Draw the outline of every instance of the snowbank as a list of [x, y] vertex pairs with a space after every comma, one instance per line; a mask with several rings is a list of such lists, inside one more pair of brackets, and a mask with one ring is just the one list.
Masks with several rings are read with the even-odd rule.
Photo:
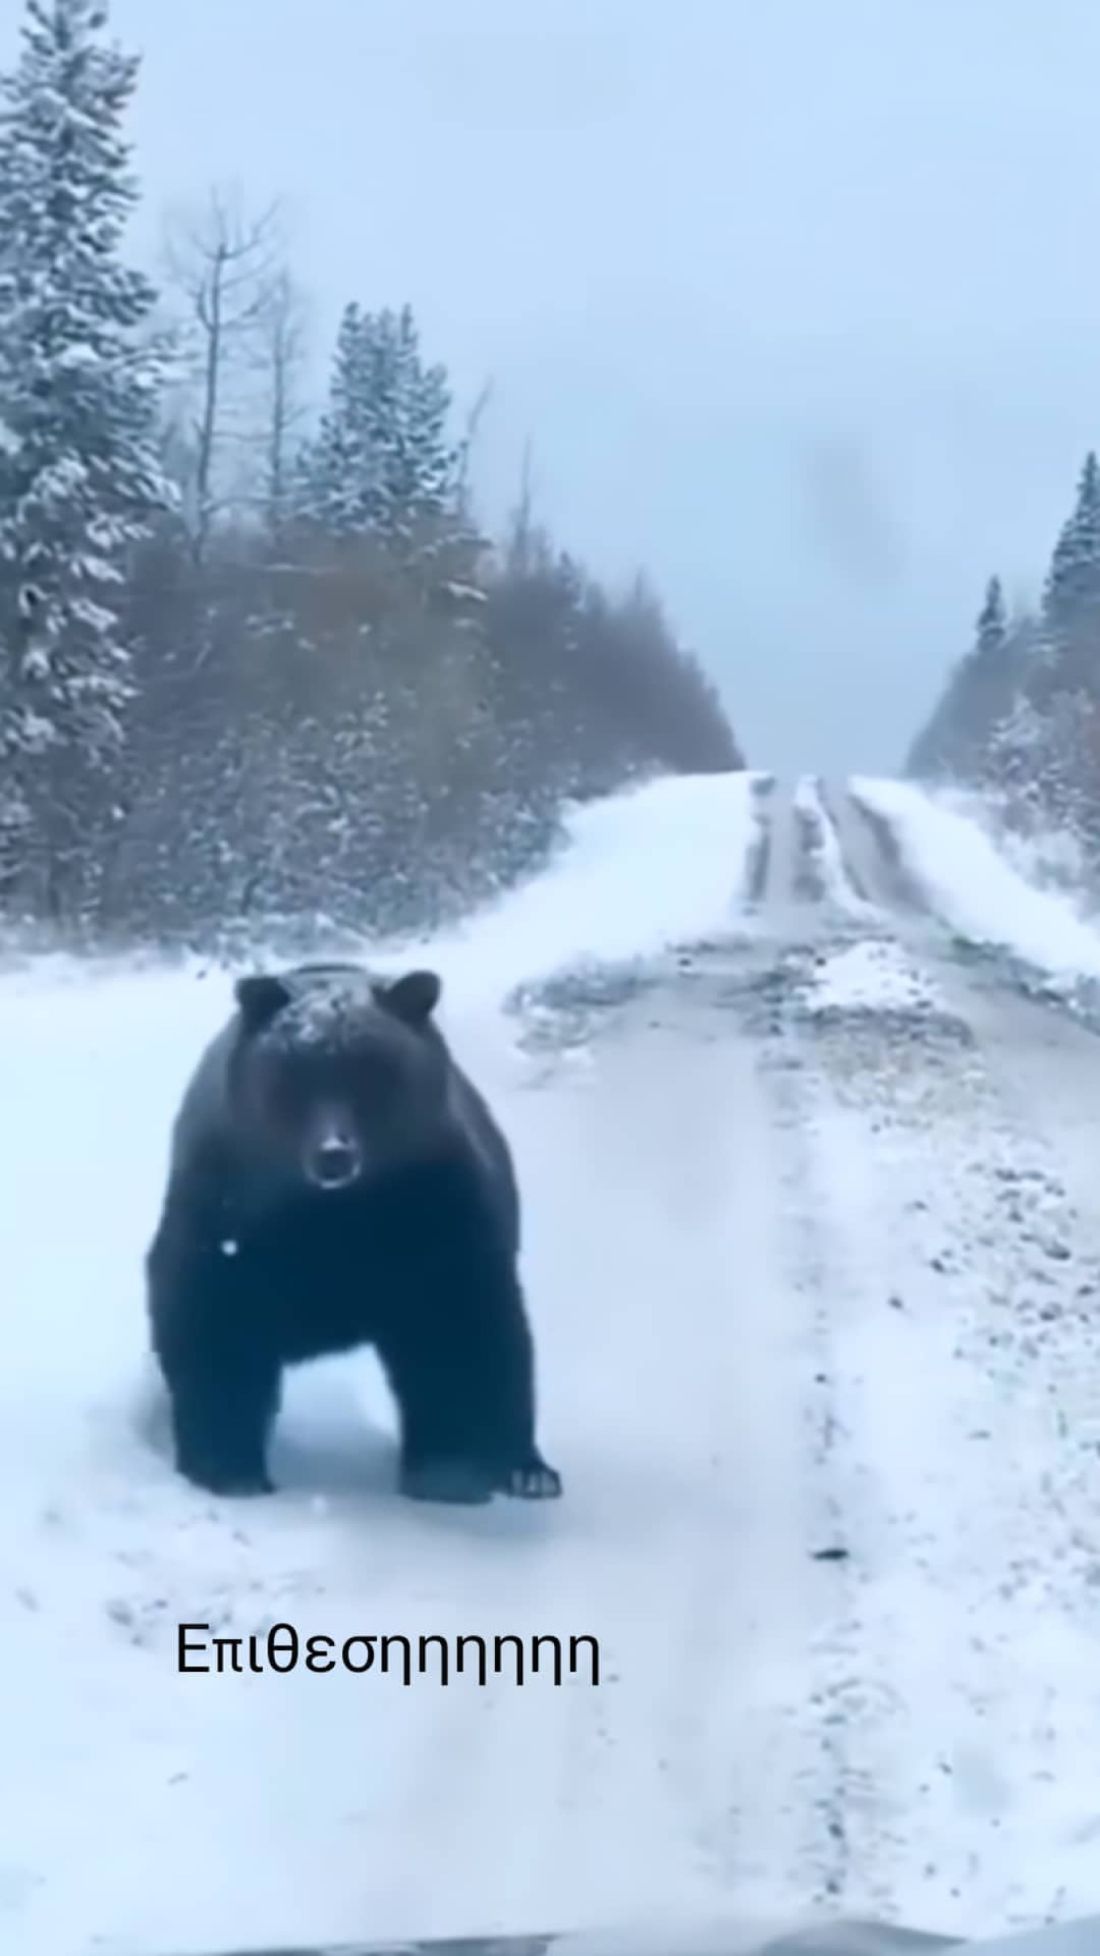
[[1088, 880], [1088, 865], [1081, 839], [1067, 828], [1055, 826], [1034, 816], [1023, 829], [1010, 820], [1011, 809], [1009, 799], [989, 789], [982, 790], [956, 783], [936, 785], [934, 793], [936, 804], [973, 822], [989, 836], [996, 849], [1030, 886], [1076, 896], [1081, 900]]
[[501, 1001], [519, 985], [595, 964], [623, 963], [748, 925], [740, 914], [747, 858], [754, 834], [752, 803], [755, 774], [740, 772], [721, 775], [669, 777], [574, 810], [567, 824], [567, 842], [547, 869], [445, 936], [378, 952], [374, 960], [384, 968], [406, 966], [411, 954], [428, 959], [443, 973], [449, 996], [487, 1004], [486, 987]]
[[[754, 834], [753, 795], [757, 774], [741, 773], [665, 778], [574, 809], [565, 824], [566, 840], [545, 869], [442, 935], [392, 941], [361, 940], [347, 950], [382, 971], [401, 971], [415, 961], [430, 963], [444, 977], [448, 1006], [494, 1009], [520, 985], [596, 964], [629, 963], [684, 944], [749, 928], [741, 911], [747, 860]], [[140, 1017], [168, 990], [178, 998], [181, 976], [194, 982], [197, 1026], [211, 1018], [201, 996], [216, 997], [215, 1021], [225, 1009], [225, 973], [198, 959], [130, 969], [115, 961], [96, 968], [72, 959], [33, 960], [0, 976], [0, 990], [49, 1011], [48, 997], [59, 985], [108, 990], [112, 1015], [125, 998]], [[262, 946], [252, 962], [264, 962]]]
[[854, 796], [892, 825], [907, 863], [924, 886], [932, 906], [962, 937], [1002, 949], [1056, 978], [1100, 977], [1100, 934], [1083, 921], [1068, 898], [1035, 889], [1016, 872], [979, 825], [938, 802], [930, 794], [911, 785], [889, 780], [856, 778], [851, 785]]

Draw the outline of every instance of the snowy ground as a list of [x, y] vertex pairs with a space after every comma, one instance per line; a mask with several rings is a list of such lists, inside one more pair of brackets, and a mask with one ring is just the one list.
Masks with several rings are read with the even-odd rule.
[[[0, 980], [0, 1067], [10, 1111], [2, 1162], [8, 1326], [0, 1423], [0, 1704], [5, 1794], [0, 1853], [0, 1945], [33, 1956], [155, 1956], [307, 1941], [578, 1927], [653, 1914], [783, 1914], [819, 1906], [964, 1932], [1100, 1907], [1100, 1570], [1099, 1219], [1094, 1198], [1100, 1043], [1055, 1002], [1035, 1002], [1020, 971], [1100, 972], [1100, 941], [1060, 898], [1030, 890], [959, 817], [892, 783], [783, 785], [734, 778], [663, 784], [578, 815], [572, 846], [546, 876], [429, 953], [447, 977], [448, 1030], [514, 1139], [528, 1206], [527, 1276], [540, 1353], [545, 1448], [566, 1478], [562, 1503], [459, 1511], [412, 1508], [393, 1497], [392, 1417], [369, 1358], [296, 1375], [273, 1459], [282, 1492], [265, 1504], [206, 1500], [174, 1478], [163, 1453], [162, 1409], [144, 1360], [140, 1263], [161, 1191], [168, 1123], [197, 1046], [226, 1010], [227, 974], [24, 971]], [[595, 1636], [601, 1677], [456, 1679], [316, 1673], [179, 1675], [178, 1624], [246, 1637], [282, 1620], [308, 1635]]]
[[1068, 896], [1035, 888], [1023, 880], [986, 830], [944, 801], [934, 801], [909, 783], [858, 780], [852, 784], [855, 796], [894, 825], [900, 846], [942, 920], [975, 941], [1008, 950], [1058, 979], [1100, 978], [1100, 933], [1086, 921]]

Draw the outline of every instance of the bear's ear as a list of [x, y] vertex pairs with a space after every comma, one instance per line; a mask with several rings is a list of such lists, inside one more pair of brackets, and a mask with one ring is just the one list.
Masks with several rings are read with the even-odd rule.
[[441, 978], [430, 970], [417, 970], [406, 974], [389, 984], [376, 987], [376, 998], [384, 1008], [410, 1026], [418, 1027], [427, 1023], [440, 999], [442, 988]]
[[261, 1031], [290, 1000], [290, 993], [283, 981], [274, 975], [258, 974], [242, 977], [236, 982], [234, 995], [245, 1030], [251, 1034]]

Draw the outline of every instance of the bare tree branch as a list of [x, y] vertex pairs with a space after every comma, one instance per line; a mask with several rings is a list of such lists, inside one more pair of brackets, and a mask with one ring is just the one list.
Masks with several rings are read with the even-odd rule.
[[273, 541], [281, 537], [288, 512], [292, 440], [307, 411], [301, 390], [306, 351], [305, 307], [302, 296], [289, 272], [284, 267], [273, 280], [259, 331], [259, 356], [263, 367], [265, 390], [265, 456], [262, 501], [265, 524]]
[[469, 488], [469, 469], [470, 459], [482, 418], [491, 398], [494, 383], [490, 377], [483, 385], [468, 414], [463, 436], [459, 446], [459, 464], [456, 485], [456, 495], [459, 509], [465, 512], [467, 508]]
[[196, 405], [193, 423], [193, 559], [202, 562], [219, 508], [230, 498], [220, 497], [215, 485], [220, 453], [231, 433], [231, 390], [240, 388], [271, 308], [281, 277], [281, 207], [277, 201], [255, 218], [244, 215], [236, 196], [214, 188], [199, 216], [178, 217], [169, 229], [165, 253], [167, 277], [188, 306], [194, 346]]

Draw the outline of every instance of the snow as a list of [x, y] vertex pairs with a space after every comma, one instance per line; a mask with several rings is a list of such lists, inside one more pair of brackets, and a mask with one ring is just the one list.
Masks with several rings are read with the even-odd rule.
[[427, 958], [443, 975], [449, 995], [484, 1003], [488, 982], [494, 998], [503, 999], [522, 984], [600, 965], [631, 964], [668, 949], [749, 930], [742, 908], [746, 861], [754, 836], [753, 773], [662, 778], [625, 793], [574, 808], [566, 822], [566, 842], [549, 873], [520, 886], [465, 927], [427, 944], [408, 944], [371, 955], [380, 969], [397, 969]]
[[[733, 1254], [730, 1213], [700, 1226], [698, 1190], [663, 1149], [661, 1119], [690, 1120], [711, 1075], [617, 1081], [614, 1093], [538, 1095], [497, 1009], [517, 982], [595, 958], [630, 959], [732, 924], [751, 823], [747, 777], [657, 784], [573, 816], [570, 845], [547, 874], [445, 942], [416, 948], [449, 977], [455, 1045], [502, 1111], [529, 1193], [533, 1309], [541, 1328], [547, 1450], [576, 1490], [552, 1515], [498, 1503], [488, 1515], [415, 1510], [391, 1497], [393, 1414], [372, 1359], [321, 1365], [291, 1376], [273, 1464], [285, 1491], [272, 1505], [217, 1504], [179, 1483], [164, 1456], [163, 1408], [146, 1355], [140, 1265], [160, 1199], [171, 1120], [188, 1070], [229, 1007], [230, 975], [191, 966], [92, 975], [62, 960], [0, 978], [5, 1103], [20, 1110], [19, 1133], [0, 1161], [6, 1204], [5, 1293], [19, 1304], [0, 1382], [0, 1545], [5, 1775], [22, 1790], [0, 1846], [0, 1938], [26, 1951], [125, 1956], [151, 1950], [529, 1925], [563, 1917], [557, 1863], [571, 1865], [567, 1916], [578, 1922], [673, 1898], [706, 1899], [644, 1718], [629, 1714], [676, 1661], [677, 1621], [650, 1612], [648, 1547], [658, 1543], [690, 1593], [710, 1516], [736, 1513], [742, 1498], [722, 1481], [692, 1522], [692, 1488], [729, 1444], [722, 1429], [742, 1390], [695, 1409], [694, 1357], [671, 1363], [656, 1316], [642, 1339], [631, 1322], [635, 1299], [678, 1281], [717, 1297]], [[260, 1634], [282, 1620], [310, 1635], [410, 1634], [599, 1634], [604, 1683], [490, 1680], [487, 1688], [346, 1674], [188, 1675], [177, 1672], [178, 1624], [208, 1623], [207, 1636]], [[668, 1471], [654, 1464], [652, 1416], [657, 1404], [695, 1437]], [[590, 1154], [603, 1128], [615, 1188], [597, 1212], [589, 1203]], [[710, 1173], [736, 1190], [746, 1173], [727, 1132]], [[634, 1347], [630, 1389], [619, 1399], [609, 1356], [616, 1342]], [[546, 1811], [536, 1826], [513, 1791], [534, 1772]], [[717, 1335], [707, 1363], [717, 1391], [731, 1360]], [[411, 952], [379, 946], [374, 964], [406, 969]], [[427, 1888], [413, 1870], [423, 1849], [433, 1869]], [[631, 1829], [613, 1819], [630, 1787]]]
[[[452, 1037], [513, 1139], [526, 1198], [525, 1277], [538, 1340], [542, 1443], [566, 1486], [562, 1502], [447, 1511], [400, 1502], [393, 1493], [393, 1415], [373, 1361], [349, 1358], [292, 1374], [271, 1460], [281, 1492], [268, 1502], [217, 1502], [179, 1481], [165, 1456], [163, 1403], [146, 1359], [140, 1264], [160, 1199], [172, 1112], [199, 1047], [225, 1017], [231, 979], [195, 965], [97, 973], [60, 961], [0, 976], [0, 1064], [9, 1116], [3, 1132], [5, 1351], [0, 1377], [0, 1718], [8, 1799], [0, 1845], [0, 1944], [33, 1956], [121, 1956], [609, 1926], [620, 1920], [792, 1919], [829, 1904], [964, 1934], [1097, 1906], [1094, 1764], [1100, 1742], [1094, 1384], [1100, 1237], [1091, 1202], [1099, 1057], [1081, 1029], [1063, 1024], [1057, 1053], [984, 993], [982, 1042], [961, 1052], [913, 1002], [933, 995], [908, 951], [832, 938], [828, 905], [814, 1000], [846, 1008], [807, 1023], [797, 979], [784, 1018], [782, 956], [772, 966], [770, 1034], [727, 991], [752, 820], [749, 776], [655, 785], [573, 815], [570, 845], [546, 873], [423, 956], [448, 978]], [[596, 1637], [600, 1670], [524, 1680], [331, 1670], [180, 1672], [179, 1625], [243, 1641], [288, 1623], [305, 1639], [447, 1635]], [[502, 1005], [516, 984], [596, 959], [630, 960], [701, 939], [717, 940], [712, 970], [618, 1010], [583, 1066], [521, 1049]], [[753, 972], [770, 949], [758, 934], [742, 947]], [[408, 947], [380, 947], [376, 962], [409, 965]]]
[[866, 939], [833, 954], [822, 957], [814, 972], [811, 1010], [911, 1011], [918, 1008], [931, 1009], [939, 1003], [939, 994], [929, 978], [898, 945], [890, 941]]
[[869, 919], [874, 915], [873, 907], [860, 898], [849, 875], [835, 828], [813, 777], [805, 776], [797, 782], [793, 798], [793, 808], [813, 825], [817, 841], [816, 851], [826, 897], [831, 902], [854, 917]]
[[335, 1045], [347, 1036], [349, 1017], [362, 1007], [364, 996], [370, 993], [370, 977], [360, 967], [351, 971], [335, 970], [316, 975], [315, 981], [298, 995], [293, 995], [265, 1035], [265, 1043], [274, 1046]]
[[[841, 1771], [850, 1777], [846, 1840], [852, 1865], [868, 1869], [867, 1909], [882, 1914], [904, 1896], [901, 1918], [921, 1923], [920, 1891], [959, 1897], [958, 1929], [973, 1933], [1096, 1907], [1094, 1759], [1100, 1736], [1100, 1702], [1087, 1651], [1100, 1625], [1095, 1579], [1096, 1330], [1076, 1288], [1095, 1268], [1097, 1231], [1076, 1221], [1031, 1101], [1021, 1110], [982, 1057], [920, 1069], [920, 1096], [905, 1116], [903, 1055], [894, 1087], [885, 1066], [860, 1107], [841, 1088], [817, 1104], [814, 1158], [829, 1295], [833, 1433], [831, 1477], [857, 1568], [848, 1633], [830, 1656], [826, 1698], [845, 1719]], [[1073, 1245], [1076, 1276], [1060, 1290], [1043, 1275], [1044, 1255], [1057, 1242]]]
[[975, 824], [988, 835], [994, 846], [1027, 885], [1076, 895], [1081, 899], [1088, 883], [1087, 856], [1080, 837], [1069, 829], [1033, 819], [1024, 830], [1009, 823], [1010, 797], [953, 784], [937, 786], [933, 794], [936, 804]]
[[1084, 921], [1068, 897], [1032, 887], [1015, 869], [978, 824], [909, 783], [861, 778], [852, 781], [853, 794], [895, 828], [904, 856], [927, 890], [932, 907], [959, 935], [971, 941], [1005, 950], [1057, 980], [1100, 977], [1100, 933]]

